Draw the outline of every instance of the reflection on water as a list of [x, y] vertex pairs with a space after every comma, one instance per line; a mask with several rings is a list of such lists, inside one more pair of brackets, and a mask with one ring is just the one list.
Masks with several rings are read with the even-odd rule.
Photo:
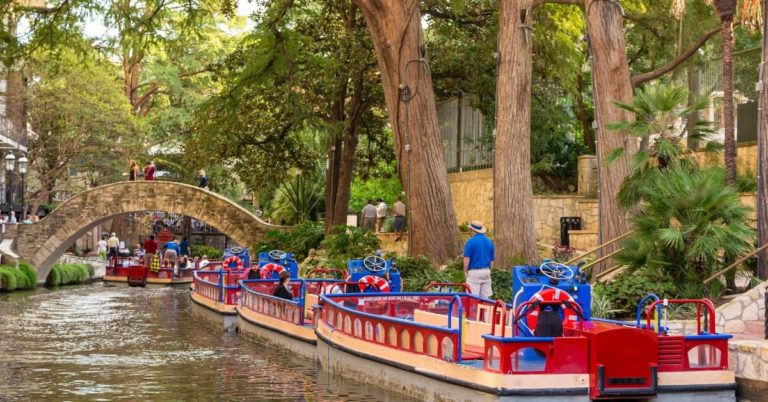
[[276, 400], [299, 401], [364, 400], [404, 400], [401, 395], [333, 376], [318, 370], [314, 362], [304, 360], [286, 351], [269, 349], [241, 338], [235, 333], [223, 333], [194, 321], [188, 289], [184, 287], [146, 288], [111, 287], [99, 284], [54, 290], [45, 289], [0, 295], [0, 400]]

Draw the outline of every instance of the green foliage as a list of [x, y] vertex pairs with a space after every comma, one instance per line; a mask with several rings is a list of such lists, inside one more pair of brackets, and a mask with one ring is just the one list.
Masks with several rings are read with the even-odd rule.
[[324, 232], [322, 223], [306, 221], [298, 225], [294, 226], [292, 230], [284, 232], [273, 230], [267, 232], [264, 241], [255, 245], [254, 249], [260, 252], [275, 250], [281, 250], [294, 253], [298, 261], [301, 261], [307, 257], [310, 249], [318, 249], [324, 238]]
[[85, 283], [90, 277], [89, 268], [87, 264], [75, 264], [59, 263], [54, 265], [47, 280], [48, 285], [53, 286], [58, 286]]
[[28, 263], [22, 260], [23, 261], [19, 261], [18, 267], [20, 272], [25, 276], [25, 279], [23, 289], [30, 289], [36, 287], [37, 283], [37, 270]]
[[461, 283], [465, 282], [462, 265], [451, 262], [445, 269], [439, 270], [434, 266], [430, 260], [423, 256], [415, 257], [408, 257], [404, 256], [396, 258], [395, 263], [400, 272], [403, 283], [403, 291], [418, 292], [424, 291], [425, 287], [431, 282], [438, 282]]
[[20, 262], [18, 270], [17, 268], [10, 266], [0, 266], [0, 282], [2, 285], [2, 290], [7, 291], [33, 289], [37, 286], [37, 275], [35, 270], [25, 262]]
[[747, 172], [747, 173], [739, 175], [736, 180], [735, 186], [737, 191], [741, 193], [750, 192], [757, 192], [757, 179], [755, 174], [751, 172]]
[[300, 223], [316, 217], [320, 205], [323, 200], [324, 181], [321, 173], [319, 171], [308, 174], [305, 173], [295, 178], [288, 178], [279, 185], [272, 201], [271, 217], [275, 223]]
[[329, 258], [345, 260], [356, 258], [361, 258], [373, 254], [376, 250], [380, 248], [380, 241], [376, 235], [357, 227], [342, 226], [338, 226], [333, 229], [333, 234], [326, 236], [322, 243], [327, 252]]
[[195, 244], [190, 246], [190, 251], [192, 256], [196, 256], [200, 257], [206, 255], [209, 259], [216, 260], [220, 259], [223, 255], [223, 250], [215, 247], [203, 244]]
[[638, 302], [650, 292], [654, 293], [661, 298], [672, 298], [677, 296], [678, 292], [676, 284], [670, 276], [645, 269], [634, 270], [628, 269], [619, 274], [611, 281], [597, 284], [593, 290], [593, 294], [599, 295], [598, 298], [606, 298], [610, 300], [609, 309], [604, 309], [604, 313], [610, 310], [619, 310], [614, 312], [621, 316], [626, 317], [633, 316]]
[[494, 268], [491, 270], [492, 288], [493, 293], [492, 298], [498, 300], [502, 300], [506, 302], [511, 302], [513, 297], [512, 292], [512, 279], [511, 272], [505, 269], [500, 269]]
[[399, 178], [395, 177], [389, 178], [372, 178], [367, 180], [357, 179], [353, 180], [351, 188], [351, 195], [349, 205], [351, 211], [359, 212], [366, 204], [368, 199], [376, 200], [378, 198], [382, 199], [391, 207], [397, 199], [395, 198], [402, 194], [402, 188]]
[[621, 310], [614, 308], [614, 303], [612, 299], [606, 295], [603, 285], [597, 284], [592, 287], [591, 302], [591, 313], [592, 317], [603, 318], [611, 318], [616, 314], [621, 312]]

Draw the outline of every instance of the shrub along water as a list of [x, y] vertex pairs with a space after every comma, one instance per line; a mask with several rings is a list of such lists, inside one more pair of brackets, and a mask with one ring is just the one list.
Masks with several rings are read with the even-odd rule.
[[53, 286], [57, 286], [84, 283], [90, 278], [90, 273], [89, 266], [85, 264], [75, 264], [59, 263], [54, 265], [48, 277], [47, 284]]
[[23, 261], [19, 263], [19, 268], [8, 266], [0, 266], [0, 282], [2, 285], [2, 290], [7, 291], [30, 289], [36, 288], [37, 278], [36, 270], [27, 263]]

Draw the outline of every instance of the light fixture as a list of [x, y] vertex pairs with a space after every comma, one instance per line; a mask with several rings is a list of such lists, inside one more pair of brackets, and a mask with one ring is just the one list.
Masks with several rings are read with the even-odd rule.
[[16, 159], [12, 152], [10, 152], [6, 155], [5, 160], [5, 164], [6, 170], [10, 172], [14, 171], [15, 165], [15, 159]]
[[18, 161], [18, 165], [19, 173], [23, 174], [27, 174], [28, 158], [27, 160], [26, 156], [22, 155], [20, 159]]

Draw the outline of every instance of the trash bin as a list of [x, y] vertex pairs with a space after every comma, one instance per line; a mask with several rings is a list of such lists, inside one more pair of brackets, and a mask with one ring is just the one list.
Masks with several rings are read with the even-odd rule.
[[560, 244], [564, 246], [570, 246], [569, 230], [581, 230], [582, 225], [582, 221], [581, 217], [560, 217]]

